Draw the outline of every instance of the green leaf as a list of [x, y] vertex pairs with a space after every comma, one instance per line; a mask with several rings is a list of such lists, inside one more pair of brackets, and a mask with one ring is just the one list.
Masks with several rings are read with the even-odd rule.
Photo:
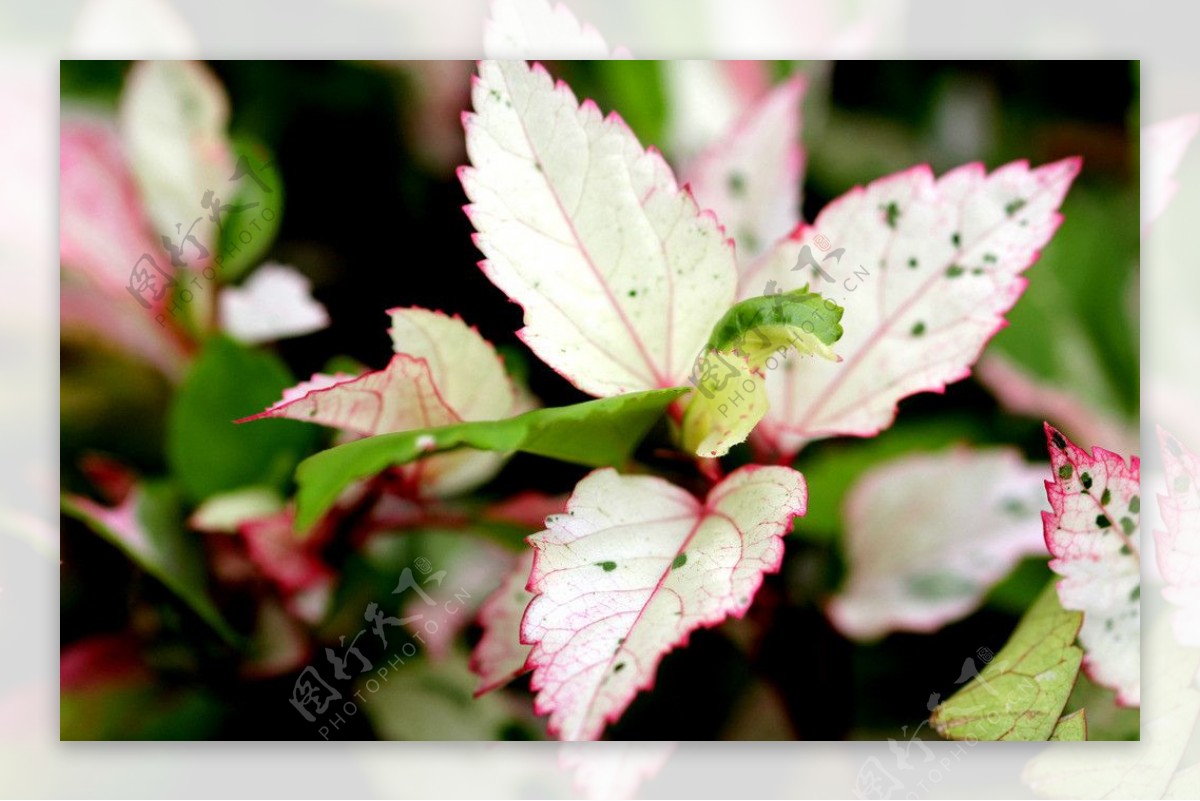
[[1080, 709], [1059, 719], [1049, 739], [1051, 741], [1087, 741], [1087, 721], [1085, 709]]
[[223, 282], [235, 281], [262, 261], [272, 245], [281, 224], [284, 200], [283, 185], [270, 154], [262, 145], [248, 138], [238, 136], [232, 143], [235, 157], [246, 169], [241, 177], [220, 187], [212, 187], [223, 206], [233, 207], [222, 213], [218, 266]]
[[234, 642], [239, 638], [225, 621], [208, 594], [204, 555], [199, 538], [184, 528], [178, 489], [162, 481], [138, 484], [120, 507], [108, 509], [84, 498], [65, 496], [62, 501], [63, 511], [86, 525], [125, 553], [141, 568], [158, 580], [189, 606], [227, 641]]
[[247, 349], [224, 336], [210, 339], [186, 377], [169, 410], [167, 428], [167, 456], [169, 465], [191, 500], [198, 502], [219, 493], [253, 485], [285, 490], [297, 462], [312, 448], [319, 430], [291, 420], [268, 420], [249, 425], [234, 425], [233, 421], [271, 405], [294, 380], [281, 362], [272, 355]]
[[151, 684], [127, 684], [115, 683], [79, 690], [64, 690], [60, 697], [60, 739], [64, 741], [101, 741], [124, 740], [156, 741], [175, 740], [206, 740], [217, 736], [225, 711], [217, 697], [203, 689], [190, 688], [157, 687]]
[[693, 395], [682, 421], [682, 448], [707, 458], [723, 457], [732, 446], [745, 441], [767, 411], [765, 372], [778, 366], [778, 361], [789, 357], [792, 347], [801, 356], [818, 356], [832, 361], [838, 358], [830, 346], [843, 335], [839, 322], [844, 310], [835, 303], [804, 289], [765, 295], [734, 304], [715, 325], [692, 377], [699, 392]]
[[370, 477], [390, 467], [406, 464], [426, 455], [463, 446], [505, 453], [521, 451], [594, 467], [621, 465], [669, 404], [688, 390], [683, 387], [626, 394], [565, 407], [539, 409], [505, 420], [472, 422], [370, 437], [327, 450], [304, 460], [295, 472], [299, 487], [297, 497], [297, 529], [306, 530], [331, 506], [344, 488], [355, 480]]
[[709, 348], [718, 352], [730, 352], [736, 349], [749, 358], [751, 369], [760, 368], [777, 349], [795, 346], [805, 355], [813, 354], [835, 359], [828, 347], [841, 338], [843, 330], [839, 322], [844, 310], [835, 303], [804, 288], [793, 291], [750, 298], [733, 305], [714, 327], [708, 343]]
[[1006, 646], [969, 684], [933, 711], [930, 722], [939, 734], [947, 739], [987, 741], [1005, 740], [1022, 741], [1045, 741], [1051, 736], [1073, 687], [1080, 668], [1082, 652], [1074, 643], [1082, 621], [1082, 613], [1064, 610], [1060, 605], [1055, 587], [1051, 581], [1023, 618]]

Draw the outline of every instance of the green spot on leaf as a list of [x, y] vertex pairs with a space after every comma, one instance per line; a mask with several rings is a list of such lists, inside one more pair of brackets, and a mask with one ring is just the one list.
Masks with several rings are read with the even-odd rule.
[[1140, 509], [1140, 496], [1135, 495], [1130, 499], [1129, 504], [1129, 511], [1135, 514], [1139, 513]]
[[918, 260], [914, 257], [910, 257], [908, 260], [908, 268], [916, 268], [918, 265]]
[[746, 178], [742, 173], [735, 171], [730, 173], [728, 180], [728, 188], [731, 194], [738, 196], [742, 196], [746, 190]]
[[894, 200], [880, 207], [884, 211], [886, 224], [891, 228], [896, 228], [897, 219], [900, 215], [900, 209], [898, 205]]
[[955, 247], [959, 247], [961, 244], [961, 236], [959, 232], [954, 232], [951, 237], [951, 242]]
[[672, 569], [678, 569], [685, 565], [687, 561], [687, 556], [686, 552], [682, 552], [676, 556], [672, 563]]
[[1131, 592], [1129, 597], [1131, 602], [1136, 602], [1140, 600], [1140, 584], [1135, 586]]
[[1110, 503], [1111, 499], [1111, 490], [1106, 487], [1103, 492], [1101, 498], [1101, 505], [1106, 506]]
[[1059, 432], [1056, 431], [1052, 434], [1051, 439], [1055, 446], [1060, 450], [1066, 450], [1066, 444], [1065, 440]]
[[1005, 211], [1008, 216], [1012, 216], [1026, 205], [1026, 200], [1017, 198], [1005, 205]]
[[1073, 473], [1073, 466], [1069, 464], [1065, 464], [1059, 467], [1058, 474], [1060, 479], [1069, 479]]
[[1096, 524], [1099, 528], [1104, 529], [1110, 527], [1112, 524], [1110, 519], [1104, 514], [1101, 514], [1096, 517]]
[[955, 278], [961, 276], [965, 272], [965, 268], [959, 265], [952, 265], [947, 268], [945, 275], [949, 278]]
[[619, 662], [614, 666], [613, 671], [614, 673], [618, 673], [625, 668], [625, 662]]
[[606, 572], [610, 572], [616, 569], [617, 565], [614, 561], [604, 561], [595, 564], [600, 567]]
[[918, 321], [912, 328], [911, 332], [913, 336], [920, 336], [925, 332], [926, 328], [924, 322]]
[[1092, 486], [1093, 480], [1089, 473], [1084, 472], [1080, 474], [1080, 479], [1084, 489], [1089, 491]]

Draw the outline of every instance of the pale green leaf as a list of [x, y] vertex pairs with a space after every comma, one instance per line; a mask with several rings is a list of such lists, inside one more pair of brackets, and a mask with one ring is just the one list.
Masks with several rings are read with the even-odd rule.
[[1050, 737], [1050, 741], [1087, 741], [1087, 722], [1086, 709], [1080, 709], [1059, 719]]
[[1025, 615], [1007, 644], [987, 666], [961, 690], [933, 711], [930, 722], [939, 734], [947, 739], [989, 741], [1004, 740], [1025, 741], [1045, 741], [1051, 736], [1073, 687], [1080, 667], [1083, 652], [1073, 644], [1082, 622], [1081, 613], [1064, 610], [1059, 603], [1055, 587], [1051, 582]]

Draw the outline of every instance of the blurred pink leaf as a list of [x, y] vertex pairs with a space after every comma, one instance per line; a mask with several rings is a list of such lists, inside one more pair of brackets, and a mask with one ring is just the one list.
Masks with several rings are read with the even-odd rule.
[[733, 234], [737, 245], [739, 263], [745, 265], [794, 228], [800, 218], [800, 182], [803, 169], [804, 154], [800, 142], [801, 106], [806, 85], [802, 77], [793, 77], [776, 87], [737, 118], [718, 140], [714, 142], [683, 170], [683, 179], [691, 188], [699, 204], [714, 211], [724, 227]]
[[528, 490], [519, 493], [503, 501], [490, 505], [485, 511], [485, 516], [490, 519], [510, 522], [526, 526], [534, 531], [544, 529], [546, 516], [564, 513], [567, 499], [567, 495], [550, 495], [534, 490]]
[[474, 621], [480, 608], [502, 582], [508, 568], [516, 559], [516, 555], [509, 549], [489, 539], [468, 536], [468, 531], [424, 532], [421, 541], [426, 554], [436, 547], [434, 562], [447, 575], [444, 579], [423, 585], [428, 600], [415, 592], [406, 594], [401, 618], [414, 618], [413, 629], [420, 632], [429, 657], [437, 663], [449, 659], [460, 634]]
[[669, 152], [679, 163], [688, 163], [726, 136], [770, 90], [772, 81], [769, 62], [759, 61], [680, 60], [664, 61], [661, 66], [667, 103], [667, 139], [670, 145]]
[[1159, 495], [1159, 504], [1166, 530], [1154, 532], [1158, 567], [1167, 585], [1163, 590], [1163, 597], [1177, 607], [1172, 619], [1176, 640], [1186, 646], [1200, 646], [1200, 482], [1200, 459], [1182, 446], [1171, 434], [1159, 427], [1158, 432], [1166, 482], [1167, 492]]
[[1074, 388], [1057, 385], [1039, 378], [996, 349], [985, 353], [976, 366], [973, 377], [989, 390], [1007, 411], [1028, 417], [1055, 420], [1087, 441], [1112, 443], [1124, 452], [1137, 447], [1136, 431], [1132, 432], [1111, 415], [1093, 408], [1087, 398], [1081, 398]]
[[770, 411], [754, 433], [761, 445], [786, 456], [795, 453], [810, 441], [836, 435], [873, 436], [893, 423], [898, 401], [918, 392], [943, 392], [945, 385], [966, 377], [988, 340], [1005, 324], [1004, 317], [1027, 285], [1020, 273], [1035, 260], [1062, 220], [1057, 210], [1081, 164], [1074, 157], [1031, 170], [1025, 162], [1013, 162], [988, 175], [978, 162], [957, 168], [936, 180], [927, 166], [916, 167], [854, 189], [825, 207], [812, 226], [802, 225], [744, 272], [743, 296], [809, 285], [844, 307], [844, 335], [837, 345], [843, 361], [789, 360], [767, 377]]
[[1155, 220], [1163, 213], [1179, 188], [1174, 177], [1191, 142], [1200, 128], [1200, 114], [1190, 114], [1147, 126], [1142, 130], [1141, 143], [1143, 158], [1143, 175], [1144, 197], [1142, 208], [1142, 232], [1143, 238]]
[[605, 117], [591, 100], [579, 104], [565, 83], [556, 83], [540, 65], [484, 61], [473, 90], [474, 113], [466, 115], [467, 145], [472, 164], [459, 172], [471, 204], [466, 209], [477, 231], [476, 242], [487, 258], [481, 265], [488, 277], [525, 310], [525, 326], [518, 335], [544, 361], [585, 392], [601, 396], [682, 385], [713, 326], [734, 300], [736, 269], [732, 245], [711, 213], [702, 213], [656, 149], [645, 150], [616, 113]]
[[288, 596], [333, 581], [333, 572], [318, 555], [326, 539], [320, 536], [303, 537], [293, 529], [293, 512], [289, 509], [271, 515], [244, 521], [237, 528], [245, 543], [250, 560]]
[[160, 291], [175, 273], [167, 254], [150, 234], [149, 224], [115, 130], [103, 120], [70, 116], [62, 122], [60, 138], [60, 257], [64, 273], [60, 296], [60, 325], [64, 330], [81, 329], [153, 364], [170, 377], [178, 378], [186, 364], [185, 350], [174, 327], [166, 324], [166, 292], [156, 301], [151, 292], [141, 293], [149, 308], [144, 308], [129, 289], [132, 273], [139, 264], [156, 280], [155, 289]]
[[1063, 578], [1058, 582], [1058, 595], [1064, 608], [1085, 613], [1078, 639], [1085, 650], [1083, 668], [1094, 681], [1117, 692], [1117, 703], [1126, 706], [1140, 705], [1140, 459], [1134, 455], [1128, 465], [1119, 455], [1095, 446], [1090, 454], [1075, 445], [1055, 428], [1045, 424], [1053, 478], [1045, 484], [1053, 512], [1043, 512], [1045, 543], [1054, 557], [1049, 566]]
[[1045, 507], [1043, 482], [1047, 466], [1027, 464], [1014, 449], [973, 450], [964, 448], [941, 454], [918, 454], [894, 459], [860, 476], [846, 502], [846, 554], [850, 577], [828, 606], [828, 615], [841, 632], [854, 639], [873, 639], [894, 631], [932, 632], [976, 610], [989, 590], [1009, 573], [1023, 557], [1046, 553], [1038, 525], [1040, 511]]
[[104, 686], [147, 683], [153, 678], [141, 659], [138, 641], [131, 633], [93, 635], [77, 641], [63, 648], [60, 655], [60, 687], [63, 692], [81, 691]]
[[521, 640], [534, 645], [527, 664], [534, 670], [531, 685], [536, 692], [535, 712], [549, 715], [548, 730], [566, 740], [597, 739], [607, 723], [617, 720], [640, 690], [652, 688], [658, 663], [666, 652], [686, 643], [692, 631], [745, 614], [766, 573], [779, 570], [783, 554], [783, 541], [793, 517], [805, 513], [807, 497], [803, 476], [788, 467], [745, 466], [714, 487], [704, 502], [657, 476], [622, 476], [609, 468], [595, 471], [577, 485], [565, 514], [547, 519], [548, 529], [528, 538], [536, 553], [528, 588], [534, 595], [522, 619]]
[[523, 615], [533, 596], [526, 588], [533, 566], [534, 552], [527, 549], [509, 571], [498, 588], [489, 596], [480, 608], [479, 621], [483, 629], [483, 635], [472, 654], [470, 668], [481, 679], [475, 695], [484, 694], [505, 684], [525, 671], [531, 646], [521, 643], [520, 634]]

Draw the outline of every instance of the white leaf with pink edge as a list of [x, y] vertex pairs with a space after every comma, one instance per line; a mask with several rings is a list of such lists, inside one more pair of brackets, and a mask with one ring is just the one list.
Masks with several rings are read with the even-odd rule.
[[1200, 646], [1200, 458], [1180, 445], [1177, 439], [1160, 427], [1158, 431], [1167, 492], [1159, 495], [1159, 505], [1165, 529], [1154, 532], [1157, 562], [1161, 574], [1166, 584], [1162, 591], [1165, 599], [1178, 608], [1172, 615], [1172, 624], [1176, 639], [1180, 644], [1191, 647]]
[[846, 554], [849, 575], [846, 583], [826, 609], [834, 625], [846, 636], [860, 640], [874, 639], [894, 631], [932, 632], [975, 611], [989, 590], [1009, 573], [1023, 557], [1046, 553], [1038, 522], [1046, 505], [1043, 483], [1048, 466], [1027, 464], [1014, 449], [960, 449], [938, 454], [918, 454], [895, 459], [862, 475], [850, 492], [846, 506]]
[[800, 144], [801, 105], [806, 84], [801, 77], [793, 77], [773, 89], [736, 120], [718, 141], [714, 142], [683, 171], [683, 180], [689, 184], [699, 204], [714, 211], [726, 230], [735, 237], [739, 262], [745, 264], [790, 232], [800, 219], [800, 180], [803, 168], [803, 151]]
[[485, 601], [479, 610], [479, 620], [483, 633], [471, 656], [470, 668], [480, 679], [475, 695], [484, 694], [505, 684], [524, 672], [531, 646], [521, 643], [521, 622], [526, 609], [533, 596], [526, 588], [532, 570], [534, 554], [532, 550], [526, 550], [505, 576], [501, 584]]
[[1163, 213], [1179, 188], [1175, 176], [1189, 146], [1200, 127], [1200, 115], [1189, 114], [1144, 127], [1141, 134], [1141, 151], [1143, 158], [1143, 172], [1142, 235], [1145, 236], [1153, 222]]
[[[748, 268], [743, 277], [743, 297], [809, 286], [844, 307], [843, 336], [838, 343], [839, 363], [808, 359], [789, 360], [768, 375], [769, 411], [754, 435], [766, 449], [790, 456], [812, 440], [838, 435], [873, 436], [893, 423], [898, 401], [919, 392], [942, 392], [947, 384], [964, 378], [1027, 285], [1021, 274], [1037, 257], [1062, 221], [1057, 210], [1079, 168], [1079, 159], [1066, 159], [1031, 170], [1025, 162], [1013, 162], [989, 174], [977, 163], [957, 168], [936, 180], [927, 166], [916, 167], [852, 190], [825, 207], [812, 226], [803, 225]], [[802, 258], [805, 254], [818, 264], [820, 272]]]
[[546, 0], [491, 0], [490, 14], [484, 25], [484, 52], [486, 57], [496, 59], [540, 58], [545, 59], [604, 59], [628, 57], [628, 53], [622, 48], [611, 50], [601, 34], [590, 25], [579, 21], [567, 6], [560, 2], [551, 3]]
[[227, 200], [234, 194], [226, 189], [234, 170], [233, 152], [227, 136], [229, 104], [223, 87], [208, 68], [195, 61], [148, 61], [136, 63], [129, 72], [119, 103], [119, 129], [156, 233], [181, 247], [183, 260], [194, 266], [204, 261], [194, 246], [182, 240], [189, 231], [210, 253], [217, 240], [218, 230], [201, 201], [208, 190]]
[[[386, 368], [357, 377], [314, 374], [311, 380], [285, 390], [282, 399], [264, 412], [244, 419], [248, 421], [269, 417], [283, 417], [317, 423], [364, 436], [443, 426], [463, 421], [502, 419], [534, 408], [535, 401], [513, 383], [494, 347], [458, 317], [419, 308], [391, 309], [392, 326], [389, 330], [397, 353]], [[432, 456], [400, 469], [412, 479], [422, 495], [443, 497], [458, 494], [484, 483], [498, 472], [504, 461], [504, 454], [464, 449]]]
[[330, 320], [324, 306], [312, 298], [310, 280], [293, 267], [268, 262], [257, 268], [240, 287], [227, 287], [220, 293], [219, 308], [221, 328], [235, 338], [245, 343], [256, 344], [313, 333], [328, 327]]
[[772, 81], [770, 63], [763, 61], [721, 61], [680, 59], [662, 62], [661, 67], [667, 108], [666, 133], [670, 154], [677, 163], [687, 163], [725, 136], [738, 119], [770, 89]]
[[748, 466], [735, 471], [712, 489], [704, 502], [659, 477], [622, 476], [611, 469], [596, 470], [578, 484], [568, 504], [568, 513], [547, 519], [547, 530], [528, 538], [536, 553], [529, 588], [534, 595], [521, 626], [522, 641], [534, 645], [529, 658], [537, 713], [549, 715], [549, 731], [565, 740], [598, 739], [607, 723], [617, 720], [639, 691], [652, 687], [662, 655], [686, 643], [691, 632], [745, 614], [766, 573], [779, 570], [783, 553], [783, 539], [793, 517], [805, 513], [807, 494], [803, 477], [791, 468]]
[[1082, 666], [1092, 680], [1115, 691], [1118, 704], [1131, 707], [1140, 705], [1140, 458], [1133, 456], [1128, 465], [1119, 455], [1095, 446], [1090, 455], [1048, 424], [1046, 429], [1053, 479], [1045, 483], [1052, 511], [1043, 513], [1045, 543], [1053, 556], [1049, 567], [1061, 576], [1057, 590], [1063, 607], [1085, 613], [1078, 640], [1085, 650]]
[[396, 354], [385, 369], [342, 380], [318, 374], [310, 381], [285, 391], [284, 398], [262, 412], [237, 422], [246, 422], [266, 418], [286, 418], [311, 422], [368, 436], [451, 424], [460, 420], [440, 396], [425, 360]]
[[515, 389], [502, 360], [492, 345], [457, 316], [451, 317], [439, 312], [414, 307], [390, 309], [391, 325], [389, 331], [395, 352], [424, 360], [444, 402], [463, 420], [493, 420], [508, 416], [512, 411], [515, 398]]
[[525, 326], [518, 334], [541, 359], [586, 393], [603, 396], [683, 385], [713, 326], [733, 302], [737, 277], [732, 244], [712, 214], [702, 212], [657, 151], [644, 149], [618, 115], [603, 116], [593, 102], [578, 103], [566, 84], [556, 83], [539, 64], [484, 61], [473, 89], [474, 113], [465, 116], [468, 152], [473, 166], [460, 170], [478, 245], [487, 258], [481, 265], [490, 280], [524, 308]]
[[[439, 395], [462, 421], [502, 420], [537, 407], [537, 400], [513, 381], [493, 345], [458, 317], [416, 307], [392, 309], [389, 332], [396, 352], [425, 360]], [[507, 457], [503, 454], [469, 449], [462, 449], [428, 458], [411, 469], [418, 470], [424, 494], [444, 497], [459, 494], [484, 483], [498, 472]]]

